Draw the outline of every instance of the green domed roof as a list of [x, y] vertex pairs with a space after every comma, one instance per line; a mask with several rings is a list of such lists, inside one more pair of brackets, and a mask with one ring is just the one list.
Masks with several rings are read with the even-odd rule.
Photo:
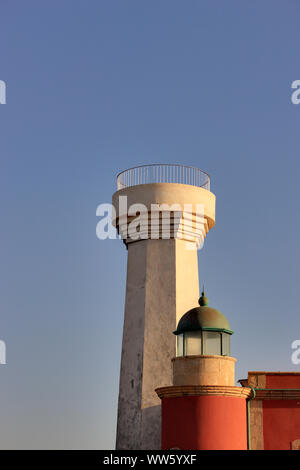
[[178, 324], [177, 329], [174, 333], [176, 335], [186, 332], [190, 331], [201, 330], [210, 330], [214, 331], [217, 330], [224, 331], [231, 334], [234, 332], [230, 330], [230, 325], [227, 319], [221, 312], [216, 309], [207, 306], [209, 300], [205, 297], [204, 290], [199, 300], [199, 307], [193, 308], [183, 315]]

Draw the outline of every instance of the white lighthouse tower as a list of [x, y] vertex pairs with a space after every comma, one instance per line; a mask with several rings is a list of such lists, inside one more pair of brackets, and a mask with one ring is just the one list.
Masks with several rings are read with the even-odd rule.
[[180, 165], [150, 165], [130, 169], [118, 174], [118, 190], [113, 196], [113, 205], [116, 210], [112, 220], [128, 250], [127, 275], [119, 397], [116, 449], [161, 449], [161, 407], [160, 400], [155, 392], [157, 386], [172, 386], [171, 359], [176, 356], [176, 341], [173, 333], [181, 316], [196, 304], [199, 296], [197, 249], [201, 247], [208, 231], [215, 225], [215, 196], [210, 191], [210, 179], [207, 173], [199, 169]]

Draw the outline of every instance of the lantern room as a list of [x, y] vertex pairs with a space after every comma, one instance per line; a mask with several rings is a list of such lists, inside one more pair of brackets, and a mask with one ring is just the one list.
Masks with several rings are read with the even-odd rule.
[[230, 336], [234, 333], [231, 329], [228, 321], [222, 313], [215, 309], [208, 306], [208, 300], [203, 289], [202, 295], [199, 300], [199, 307], [193, 308], [183, 315], [178, 323], [177, 330], [173, 332], [177, 337], [177, 357], [183, 356], [204, 355], [209, 355], [230, 356]]

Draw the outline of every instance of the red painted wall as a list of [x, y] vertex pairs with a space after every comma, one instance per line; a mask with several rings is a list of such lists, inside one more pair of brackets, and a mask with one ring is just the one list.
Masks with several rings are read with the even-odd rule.
[[272, 375], [270, 374], [266, 375], [266, 388], [282, 389], [291, 388], [300, 389], [300, 378], [299, 374], [295, 375], [291, 373], [285, 375], [284, 374]]
[[[285, 450], [290, 449], [291, 441], [298, 439], [300, 439], [300, 401], [294, 400], [263, 400], [263, 423], [264, 445], [264, 450]], [[282, 386], [277, 388], [283, 388]]]
[[162, 449], [177, 448], [187, 450], [216, 450], [247, 449], [246, 399], [240, 398], [222, 396], [189, 396], [185, 397], [162, 398]]

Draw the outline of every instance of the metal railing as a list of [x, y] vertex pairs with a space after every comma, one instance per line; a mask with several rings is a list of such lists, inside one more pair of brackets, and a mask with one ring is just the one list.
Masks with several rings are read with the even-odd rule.
[[204, 188], [205, 189], [210, 190], [210, 176], [204, 171], [195, 167], [173, 164], [152, 164], [150, 165], [144, 165], [128, 169], [118, 174], [117, 179], [117, 184], [118, 190], [128, 187], [142, 184], [161, 183], [172, 183], [185, 184]]

